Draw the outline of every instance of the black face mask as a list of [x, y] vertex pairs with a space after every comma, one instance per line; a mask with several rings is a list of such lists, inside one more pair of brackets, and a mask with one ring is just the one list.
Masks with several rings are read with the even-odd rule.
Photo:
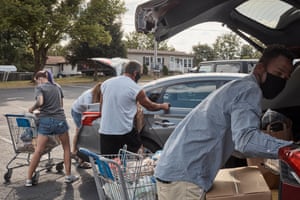
[[138, 81], [141, 77], [140, 73], [137, 73], [135, 77], [135, 81], [137, 84]]
[[275, 76], [269, 73], [267, 73], [267, 76], [265, 82], [261, 84], [261, 87], [263, 95], [266, 99], [272, 99], [276, 97], [284, 88], [286, 83], [286, 80], [277, 76]]

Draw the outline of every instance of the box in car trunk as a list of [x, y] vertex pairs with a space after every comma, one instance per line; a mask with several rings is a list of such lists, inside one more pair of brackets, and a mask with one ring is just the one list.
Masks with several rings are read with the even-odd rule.
[[234, 199], [243, 200], [272, 200], [272, 194], [261, 173], [257, 167], [239, 167], [237, 168], [221, 169], [218, 173], [213, 185], [212, 189], [208, 192], [206, 196], [206, 200], [236, 200]]

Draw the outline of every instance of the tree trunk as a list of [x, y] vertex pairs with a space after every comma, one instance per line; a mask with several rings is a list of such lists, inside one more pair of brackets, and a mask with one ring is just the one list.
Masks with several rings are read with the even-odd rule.
[[34, 76], [38, 71], [43, 70], [46, 63], [47, 58], [46, 54], [47, 56], [47, 48], [44, 47], [36, 48], [37, 47], [33, 48], [34, 52]]

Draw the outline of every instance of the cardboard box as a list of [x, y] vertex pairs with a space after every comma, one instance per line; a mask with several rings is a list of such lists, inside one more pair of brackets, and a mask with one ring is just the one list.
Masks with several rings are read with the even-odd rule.
[[272, 194], [262, 175], [257, 167], [241, 167], [237, 168], [220, 169], [218, 173], [213, 185], [212, 189], [206, 194], [206, 200], [236, 200], [234, 199], [243, 200], [272, 200]]
[[257, 166], [264, 178], [266, 182], [270, 189], [277, 189], [279, 188], [280, 178], [279, 174], [275, 174], [272, 170], [273, 169], [269, 169], [264, 166], [265, 159], [261, 158], [250, 158], [248, 159], [247, 160], [247, 165], [250, 166]]

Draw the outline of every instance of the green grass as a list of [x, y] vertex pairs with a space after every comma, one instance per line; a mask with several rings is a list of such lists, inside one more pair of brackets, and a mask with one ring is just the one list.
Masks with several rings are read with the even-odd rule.
[[[94, 78], [92, 77], [74, 76], [71, 77], [57, 78], [54, 81], [61, 85], [75, 84], [78, 83], [95, 83], [99, 81], [104, 81], [111, 77], [100, 77], [99, 76], [98, 81], [94, 81]], [[32, 87], [36, 86], [34, 85], [36, 84], [29, 80], [25, 80], [20, 81], [14, 81], [0, 82], [0, 88], [17, 88]], [[150, 76], [142, 76], [141, 81], [149, 81], [154, 79], [154, 77]]]

